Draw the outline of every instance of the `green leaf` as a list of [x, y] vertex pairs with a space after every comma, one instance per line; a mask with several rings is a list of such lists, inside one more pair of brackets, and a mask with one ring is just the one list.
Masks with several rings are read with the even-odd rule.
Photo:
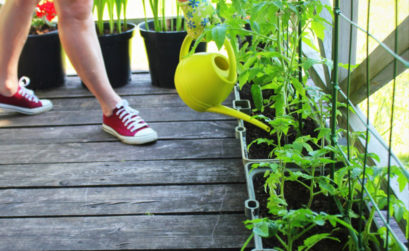
[[226, 32], [227, 28], [226, 24], [218, 24], [217, 26], [212, 29], [212, 37], [216, 44], [219, 50], [221, 49], [225, 41], [226, 37]]
[[106, 0], [95, 0], [94, 3], [94, 9], [97, 13], [97, 25], [99, 34], [103, 34], [104, 32], [104, 23], [103, 16], [106, 4], [107, 3]]
[[404, 208], [400, 205], [398, 203], [394, 203], [393, 205], [394, 211], [394, 215], [397, 221], [397, 222], [401, 221], [401, 220], [403, 217], [405, 210], [405, 208]]
[[262, 91], [260, 86], [256, 84], [252, 84], [254, 85], [251, 85], [251, 92], [253, 100], [257, 110], [262, 112], [264, 111], [263, 102], [263, 98]]
[[121, 17], [122, 9], [122, 0], [117, 0], [115, 1], [116, 13], [117, 18], [116, 21], [117, 25], [117, 29], [119, 33], [122, 33]]
[[275, 101], [274, 106], [274, 107], [276, 111], [276, 116], [283, 116], [285, 113], [285, 95], [284, 88], [282, 85], [277, 94], [277, 95], [274, 96], [273, 100]]
[[232, 0], [232, 4], [235, 9], [236, 12], [242, 14], [240, 15], [244, 15], [244, 13], [245, 13], [240, 0]]
[[252, 30], [257, 33], [260, 33], [260, 28], [259, 24], [255, 21], [250, 21], [251, 27]]
[[[400, 191], [402, 192], [408, 183], [407, 179], [402, 173], [400, 176], [399, 174], [397, 180], [398, 182]], [[408, 224], [409, 226], [409, 223]]]
[[268, 220], [264, 220], [263, 222], [256, 223], [254, 226], [254, 233], [262, 237], [264, 237], [266, 238], [274, 236], [277, 232], [278, 230], [278, 226], [273, 222]]
[[305, 89], [303, 84], [299, 82], [299, 80], [295, 78], [291, 78], [293, 79], [291, 80], [292, 84], [296, 90], [301, 96], [305, 96]]
[[312, 236], [311, 236], [304, 240], [304, 245], [299, 247], [298, 249], [299, 251], [303, 250], [306, 251], [310, 249], [320, 241], [325, 239], [329, 239], [334, 240], [338, 242], [340, 242], [339, 238], [331, 237], [329, 233], [323, 233], [321, 234], [316, 234]]
[[319, 53], [320, 52], [319, 50], [311, 39], [304, 36], [302, 38], [302, 42], [303, 42], [314, 50]]
[[241, 90], [243, 86], [248, 82], [249, 76], [249, 72], [247, 71], [239, 75], [238, 79], [239, 81], [239, 86]]
[[315, 20], [314, 19], [311, 23], [311, 27], [312, 29], [319, 39], [323, 41], [325, 36], [325, 25], [319, 21]]
[[348, 216], [351, 218], [359, 218], [359, 215], [354, 212], [355, 211], [349, 210], [348, 211]]
[[113, 32], [114, 34], [114, 28], [115, 24], [114, 19], [114, 11], [115, 1], [113, 0], [106, 0], [107, 4], [109, 19], [109, 27], [111, 35]]
[[336, 188], [332, 185], [323, 177], [319, 179], [318, 178], [318, 183], [321, 189], [321, 190], [325, 190], [326, 191], [332, 195], [336, 193]]

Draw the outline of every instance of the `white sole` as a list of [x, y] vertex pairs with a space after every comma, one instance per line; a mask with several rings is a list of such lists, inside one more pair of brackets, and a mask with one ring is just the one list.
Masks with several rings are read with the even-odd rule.
[[102, 124], [103, 130], [108, 133], [114, 136], [122, 141], [123, 143], [135, 145], [138, 144], [138, 145], [143, 144], [150, 143], [155, 141], [159, 138], [158, 137], [156, 133], [146, 134], [148, 135], [137, 136], [131, 137], [123, 136], [117, 133], [115, 130], [108, 126], [104, 124]]
[[48, 106], [44, 106], [36, 108], [24, 108], [17, 106], [10, 105], [4, 104], [0, 104], [0, 108], [3, 109], [20, 113], [27, 115], [34, 115], [39, 114], [50, 110], [54, 107], [52, 105], [47, 107]]

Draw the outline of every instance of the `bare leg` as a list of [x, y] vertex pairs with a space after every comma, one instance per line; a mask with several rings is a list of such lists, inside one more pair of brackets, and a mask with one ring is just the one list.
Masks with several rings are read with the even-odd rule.
[[17, 92], [18, 86], [17, 87], [18, 79], [18, 61], [29, 31], [32, 15], [35, 7], [39, 0], [8, 0], [0, 11], [0, 94], [6, 96], [11, 96]]
[[122, 99], [116, 93], [111, 86], [106, 72], [102, 55], [98, 40], [92, 15], [92, 0], [56, 0], [55, 3], [59, 21], [59, 33], [62, 44], [76, 71], [90, 91], [95, 95], [101, 106], [104, 115], [110, 116], [116, 104]]

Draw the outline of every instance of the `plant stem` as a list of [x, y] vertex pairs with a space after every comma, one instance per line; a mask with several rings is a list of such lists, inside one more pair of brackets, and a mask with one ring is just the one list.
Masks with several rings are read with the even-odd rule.
[[302, 232], [295, 236], [294, 240], [297, 240], [298, 239], [311, 229], [316, 225], [314, 224], [312, 224], [310, 225], [302, 231]]
[[310, 187], [301, 181], [297, 179], [296, 180], [294, 180], [303, 186], [307, 189], [308, 189], [309, 191]]
[[124, 30], [126, 31], [128, 30], [127, 17], [127, 8], [128, 0], [123, 0], [123, 9], [124, 25]]
[[145, 24], [145, 29], [148, 30], [149, 30], [147, 17], [146, 8], [146, 4], [145, 0], [142, 0], [144, 14]]
[[251, 233], [251, 234], [247, 239], [243, 245], [240, 251], [244, 251], [247, 246], [248, 246], [249, 242], [253, 239], [254, 235], [254, 232]]
[[287, 234], [287, 240], [288, 238], [287, 242], [288, 242], [287, 250], [289, 251], [293, 251], [293, 241], [294, 241], [292, 237], [291, 230], [291, 222], [292, 221], [288, 220], [288, 225], [290, 229], [289, 228], [290, 232], [289, 230]]
[[277, 239], [286, 250], [288, 250], [288, 246], [287, 245], [278, 234], [275, 236]]
[[155, 31], [159, 32], [160, 30], [160, 25], [158, 12], [159, 4], [158, 0], [149, 0], [154, 20], [154, 27]]
[[182, 19], [180, 13], [180, 8], [179, 4], [177, 4], [177, 8], [176, 10], [177, 14], [176, 23], [176, 31], [180, 31], [181, 29]]
[[166, 19], [165, 12], [165, 0], [162, 0], [162, 7], [161, 5], [162, 9], [162, 29], [163, 31], [167, 31]]
[[307, 205], [307, 209], [308, 207], [310, 210], [313, 201], [314, 195], [315, 180], [314, 176], [315, 178], [315, 167], [312, 167], [311, 177], [312, 175], [311, 183], [309, 187], [310, 196], [309, 201]]

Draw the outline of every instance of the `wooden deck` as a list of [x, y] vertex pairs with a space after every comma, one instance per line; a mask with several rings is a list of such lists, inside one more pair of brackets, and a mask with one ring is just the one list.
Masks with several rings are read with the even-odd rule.
[[0, 112], [0, 250], [197, 250], [202, 249], [225, 250], [238, 250], [250, 233], [242, 224], [245, 219], [243, 211], [246, 189], [238, 141], [234, 137], [235, 120], [221, 115], [196, 113], [184, 105], [174, 90], [151, 87], [149, 74], [133, 74], [131, 84], [116, 90], [159, 132], [160, 140], [156, 143], [144, 146], [131, 146], [123, 144], [101, 130], [102, 114], [94, 97], [80, 85], [78, 77], [69, 77], [65, 86], [58, 89], [44, 92], [37, 92], [40, 97], [51, 99], [55, 105], [52, 111], [32, 117]]

